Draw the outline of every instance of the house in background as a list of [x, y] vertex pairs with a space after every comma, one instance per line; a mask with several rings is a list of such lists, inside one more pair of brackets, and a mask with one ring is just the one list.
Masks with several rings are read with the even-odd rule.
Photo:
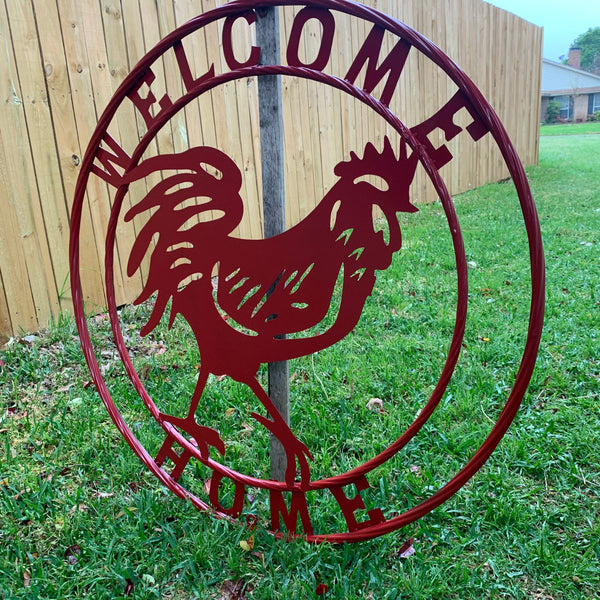
[[580, 69], [581, 49], [571, 49], [569, 53], [569, 64], [567, 65], [544, 59], [542, 66], [541, 119], [545, 122], [547, 114], [547, 107], [550, 100], [556, 100], [561, 103], [560, 119], [576, 122], [585, 122], [587, 118], [600, 110], [600, 76], [584, 71]]

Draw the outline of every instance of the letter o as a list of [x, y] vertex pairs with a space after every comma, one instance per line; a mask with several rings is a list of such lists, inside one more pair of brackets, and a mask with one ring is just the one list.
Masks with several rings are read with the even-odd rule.
[[[307, 7], [299, 11], [294, 20], [288, 43], [286, 57], [289, 66], [304, 67], [319, 71], [322, 71], [328, 63], [330, 57], [335, 29], [335, 20], [332, 14], [329, 10], [318, 9]], [[321, 24], [323, 28], [323, 33], [319, 50], [317, 57], [313, 62], [308, 64], [301, 61], [298, 55], [300, 40], [303, 29], [306, 23], [313, 18], [318, 20]]]
[[232, 505], [230, 508], [226, 508], [221, 505], [219, 497], [219, 486], [224, 476], [215, 470], [211, 478], [209, 495], [210, 503], [219, 511], [236, 518], [242, 513], [245, 496], [245, 487], [243, 484], [234, 481], [235, 489], [234, 500]]

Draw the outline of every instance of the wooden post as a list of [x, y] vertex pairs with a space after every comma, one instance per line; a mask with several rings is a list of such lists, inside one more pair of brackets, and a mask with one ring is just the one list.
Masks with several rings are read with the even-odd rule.
[[[258, 77], [259, 106], [264, 227], [264, 238], [272, 237], [285, 231], [285, 201], [282, 104], [280, 77], [275, 75]], [[258, 18], [256, 24], [257, 44], [261, 49], [260, 64], [279, 64], [280, 58], [279, 22], [277, 7], [257, 9]], [[290, 423], [289, 398], [289, 369], [287, 361], [273, 362], [268, 364], [268, 394], [286, 423]], [[271, 478], [283, 482], [287, 463], [283, 444], [272, 434], [270, 439], [271, 465]]]

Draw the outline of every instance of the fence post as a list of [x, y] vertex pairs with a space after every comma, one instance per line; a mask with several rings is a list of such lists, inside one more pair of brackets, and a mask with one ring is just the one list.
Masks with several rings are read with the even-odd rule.
[[[275, 74], [258, 77], [260, 133], [264, 230], [264, 238], [272, 237], [285, 231], [285, 201], [282, 104], [280, 77]], [[279, 64], [280, 54], [278, 7], [262, 8], [257, 9], [258, 18], [256, 24], [257, 45], [261, 48], [260, 64]], [[289, 369], [287, 360], [268, 364], [268, 394], [286, 423], [290, 424], [289, 395]], [[284, 447], [272, 433], [270, 439], [271, 478], [283, 482], [287, 463]]]

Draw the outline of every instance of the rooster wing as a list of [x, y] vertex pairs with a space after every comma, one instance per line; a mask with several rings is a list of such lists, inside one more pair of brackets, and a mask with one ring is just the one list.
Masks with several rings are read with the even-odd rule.
[[316, 214], [314, 219], [304, 220], [301, 227], [296, 227], [276, 237], [260, 240], [228, 239], [227, 253], [219, 256], [219, 274], [216, 300], [219, 308], [238, 324], [256, 334], [271, 337], [303, 331], [319, 323], [327, 314], [331, 306], [335, 285], [343, 265], [344, 253], [339, 251], [329, 229], [323, 226]]

